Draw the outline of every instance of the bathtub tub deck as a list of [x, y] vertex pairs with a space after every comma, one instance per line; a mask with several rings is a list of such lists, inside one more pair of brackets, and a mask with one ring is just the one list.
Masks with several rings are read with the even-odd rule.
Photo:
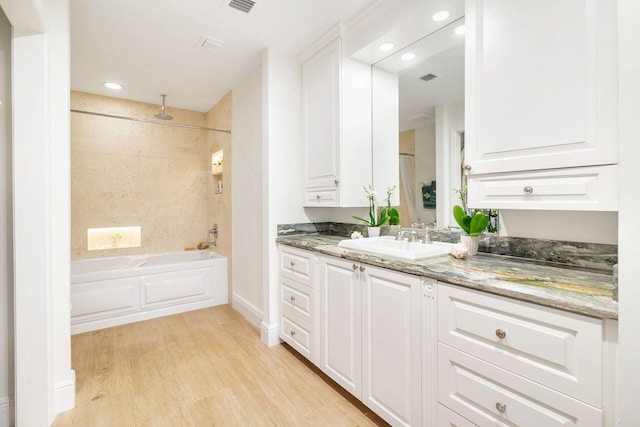
[[72, 261], [71, 266], [71, 333], [75, 334], [198, 309], [228, 303], [227, 258], [212, 251], [207, 250], [102, 258]]

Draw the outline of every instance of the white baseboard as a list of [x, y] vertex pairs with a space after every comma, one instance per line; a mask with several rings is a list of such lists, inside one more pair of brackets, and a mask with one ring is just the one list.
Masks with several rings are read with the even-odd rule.
[[232, 304], [233, 308], [239, 312], [248, 320], [257, 327], [260, 327], [263, 317], [263, 311], [251, 303], [247, 300], [236, 293], [233, 293], [232, 298]]
[[268, 346], [272, 346], [280, 344], [282, 342], [279, 337], [280, 325], [270, 325], [263, 321], [260, 326], [261, 334], [261, 341]]
[[10, 427], [14, 426], [15, 421], [14, 420], [14, 399], [11, 397], [2, 397], [0, 400], [0, 427]]
[[75, 406], [76, 383], [75, 370], [70, 370], [70, 379], [56, 383], [54, 391], [55, 397], [55, 413], [57, 414], [74, 408]]

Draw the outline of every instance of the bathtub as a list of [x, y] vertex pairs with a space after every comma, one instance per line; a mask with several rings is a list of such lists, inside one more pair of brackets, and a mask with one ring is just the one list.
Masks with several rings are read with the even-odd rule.
[[210, 250], [203, 251], [187, 251], [78, 260], [71, 261], [71, 333], [75, 334], [178, 313], [228, 303], [227, 258]]

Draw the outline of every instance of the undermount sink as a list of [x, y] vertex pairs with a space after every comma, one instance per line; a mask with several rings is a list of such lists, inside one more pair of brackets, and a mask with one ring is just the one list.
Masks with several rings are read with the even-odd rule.
[[434, 242], [430, 244], [425, 244], [417, 242], [412, 242], [395, 240], [394, 236], [382, 236], [369, 238], [341, 240], [338, 244], [339, 247], [355, 250], [370, 252], [377, 254], [385, 255], [414, 260], [449, 254], [454, 243]]

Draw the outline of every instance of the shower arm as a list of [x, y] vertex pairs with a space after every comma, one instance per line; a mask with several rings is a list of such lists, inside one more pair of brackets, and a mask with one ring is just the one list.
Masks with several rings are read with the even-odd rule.
[[[70, 112], [112, 118], [121, 119], [131, 121], [140, 122], [170, 126], [178, 127], [201, 130], [219, 132], [224, 133], [231, 134], [231, 130], [226, 130], [199, 126], [182, 124], [169, 122], [164, 122], [146, 119], [122, 116], [88, 111], [74, 109], [70, 109]], [[164, 104], [163, 106], [163, 114], [164, 112]]]

